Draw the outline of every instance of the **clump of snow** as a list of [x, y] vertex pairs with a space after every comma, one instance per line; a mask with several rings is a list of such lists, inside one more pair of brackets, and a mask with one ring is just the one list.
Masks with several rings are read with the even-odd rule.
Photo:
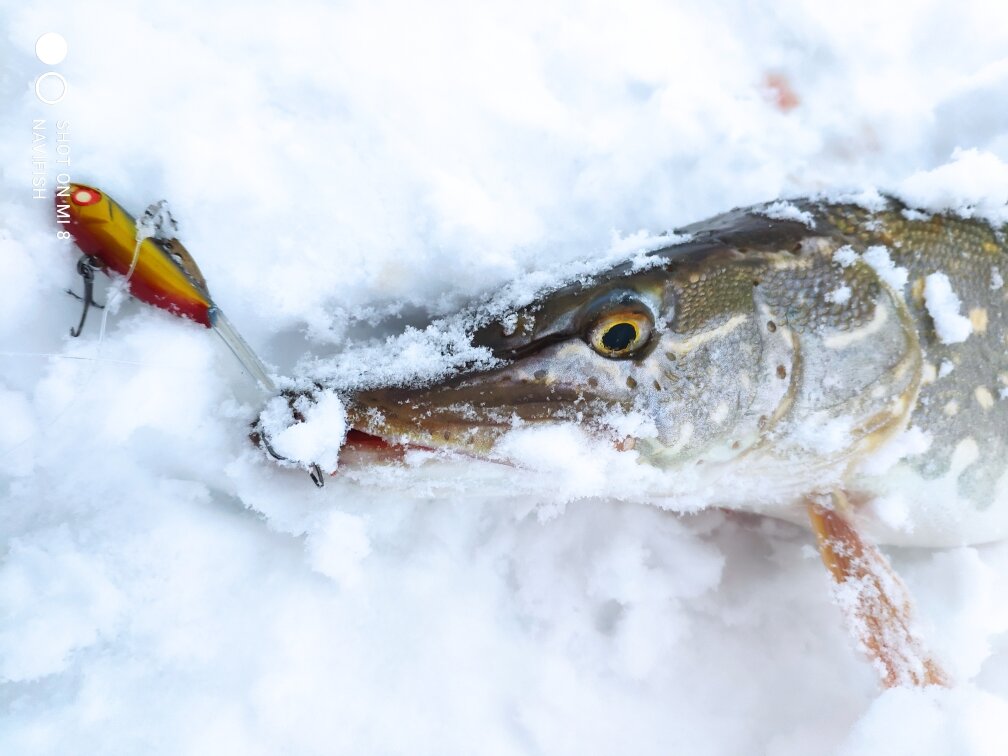
[[895, 193], [907, 204], [934, 212], [952, 212], [967, 218], [981, 217], [998, 226], [1008, 223], [1008, 162], [995, 153], [973, 149], [957, 149], [953, 152], [951, 162], [931, 170], [919, 171], [899, 183]]
[[306, 466], [317, 464], [325, 471], [336, 470], [340, 450], [347, 432], [346, 413], [342, 401], [333, 390], [319, 390], [310, 395], [302, 394], [295, 399], [292, 406], [284, 395], [275, 396], [267, 402], [260, 416], [261, 428], [275, 452], [288, 460]]
[[970, 319], [961, 314], [962, 303], [952, 288], [948, 276], [941, 272], [935, 272], [925, 278], [924, 294], [925, 306], [934, 323], [935, 330], [941, 342], [947, 344], [961, 343], [967, 339], [973, 331]]
[[849, 301], [852, 293], [850, 286], [844, 284], [826, 294], [825, 297], [826, 301], [840, 305], [844, 304]]
[[950, 360], [945, 359], [941, 362], [936, 373], [938, 378], [943, 378], [952, 373], [955, 367], [954, 363]]
[[295, 374], [302, 377], [294, 385], [310, 385], [315, 381], [325, 382], [344, 390], [354, 390], [373, 386], [395, 384], [415, 384], [440, 379], [460, 370], [472, 370], [497, 366], [499, 362], [488, 348], [474, 346], [471, 341], [476, 322], [476, 318], [458, 319], [438, 320], [423, 329], [408, 327], [400, 334], [389, 336], [379, 343], [366, 344], [354, 350], [353, 360], [337, 358], [328, 360], [308, 359], [301, 364]]
[[566, 476], [565, 487], [574, 486], [572, 492], [575, 497], [593, 494], [605, 487], [606, 466], [599, 455], [599, 444], [580, 426], [566, 424], [540, 427], [519, 427], [507, 433], [497, 446], [497, 450], [509, 460], [520, 466]]
[[912, 221], [926, 221], [931, 217], [928, 213], [912, 208], [904, 208], [901, 213], [905, 219]]
[[[895, 265], [890, 256], [887, 247], [880, 245], [869, 246], [861, 255], [849, 245], [845, 245], [838, 248], [833, 254], [832, 260], [843, 268], [847, 268], [859, 260], [863, 260], [867, 264], [877, 273], [881, 280], [898, 292], [902, 291], [908, 280], [908, 271], [904, 268]], [[850, 295], [850, 290], [848, 286], [843, 286], [835, 292], [827, 293], [826, 298], [830, 301], [836, 301], [832, 297], [841, 296], [845, 302]], [[842, 293], [846, 288], [846, 296]]]
[[889, 200], [875, 186], [868, 186], [856, 191], [828, 191], [820, 193], [823, 198], [831, 202], [854, 204], [873, 212], [884, 210], [889, 204]]
[[895, 265], [890, 256], [887, 247], [880, 245], [874, 245], [867, 248], [861, 257], [868, 265], [872, 267], [882, 280], [897, 292], [902, 292], [908, 280], [908, 273], [906, 269]]
[[838, 248], [834, 253], [832, 259], [843, 268], [847, 268], [856, 262], [860, 257], [856, 251], [849, 245], [845, 245]]
[[893, 530], [909, 532], [913, 532], [914, 522], [912, 508], [903, 496], [898, 493], [876, 496], [870, 503], [870, 508], [872, 515], [885, 525]]
[[801, 210], [791, 202], [781, 200], [763, 207], [758, 211], [763, 215], [772, 219], [785, 220], [793, 220], [801, 223], [811, 229], [815, 228], [814, 218], [810, 212]]

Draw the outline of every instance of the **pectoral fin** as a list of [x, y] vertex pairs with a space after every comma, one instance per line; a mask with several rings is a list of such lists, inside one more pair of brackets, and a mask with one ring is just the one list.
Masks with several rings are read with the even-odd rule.
[[835, 597], [843, 612], [848, 625], [859, 646], [869, 657], [878, 671], [885, 687], [948, 685], [948, 678], [936, 661], [929, 655], [913, 628], [912, 605], [908, 590], [883, 553], [873, 544], [862, 538], [850, 520], [850, 506], [842, 493], [835, 492], [828, 505], [810, 500], [807, 505], [812, 526], [816, 536], [822, 560], [835, 581]]

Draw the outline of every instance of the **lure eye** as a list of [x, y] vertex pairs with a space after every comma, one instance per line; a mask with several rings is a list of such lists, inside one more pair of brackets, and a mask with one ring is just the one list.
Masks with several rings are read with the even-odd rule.
[[625, 311], [608, 313], [599, 318], [590, 331], [588, 341], [595, 351], [608, 358], [615, 359], [630, 358], [650, 341], [652, 330], [650, 318], [642, 312]]
[[87, 206], [95, 204], [100, 201], [102, 197], [101, 193], [94, 189], [87, 187], [78, 187], [72, 192], [71, 197], [74, 204], [80, 206]]

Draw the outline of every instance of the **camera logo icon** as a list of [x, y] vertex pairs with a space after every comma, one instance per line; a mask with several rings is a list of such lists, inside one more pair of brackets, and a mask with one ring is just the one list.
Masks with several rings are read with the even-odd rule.
[[[38, 99], [45, 104], [52, 105], [58, 103], [65, 97], [68, 87], [66, 79], [59, 73], [55, 71], [48, 71], [35, 78], [35, 92]], [[36, 55], [41, 62], [50, 66], [58, 65], [66, 58], [68, 47], [66, 39], [60, 34], [56, 32], [47, 32], [39, 37], [35, 46]]]

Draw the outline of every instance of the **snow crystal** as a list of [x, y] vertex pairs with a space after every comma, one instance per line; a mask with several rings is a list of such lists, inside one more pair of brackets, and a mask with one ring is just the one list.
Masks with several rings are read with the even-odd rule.
[[1004, 280], [998, 266], [993, 266], [991, 272], [991, 290], [998, 291], [1004, 286]]
[[954, 363], [950, 360], [943, 360], [940, 364], [937, 371], [937, 378], [943, 378], [952, 373], [955, 367]]
[[934, 323], [936, 333], [942, 343], [949, 344], [964, 342], [973, 331], [970, 319], [960, 313], [962, 305], [960, 300], [953, 290], [947, 275], [940, 271], [926, 276], [924, 290], [925, 306]]

